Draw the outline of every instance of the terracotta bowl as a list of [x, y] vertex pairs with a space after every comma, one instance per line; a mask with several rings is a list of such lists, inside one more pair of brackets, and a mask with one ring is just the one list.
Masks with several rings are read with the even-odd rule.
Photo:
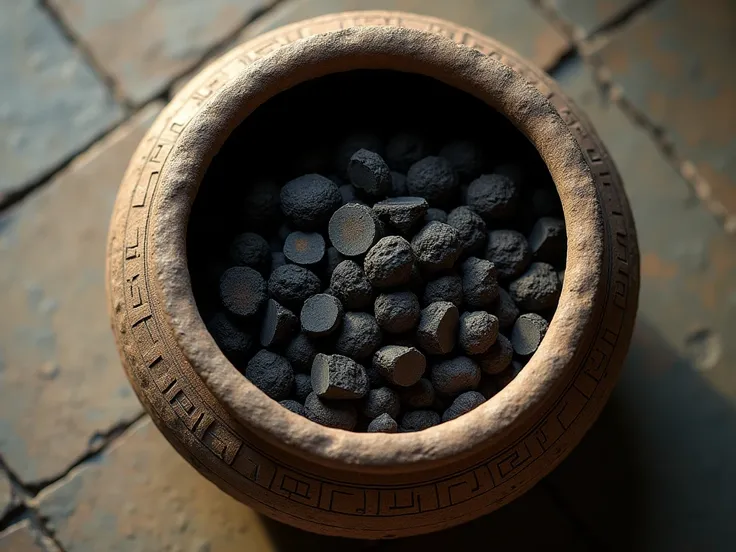
[[[587, 120], [547, 75], [506, 47], [478, 33], [441, 20], [406, 13], [364, 12], [330, 15], [278, 29], [235, 48], [201, 72], [166, 107], [137, 150], [122, 183], [112, 219], [107, 257], [108, 290], [112, 325], [125, 370], [141, 401], [165, 437], [197, 470], [234, 498], [280, 521], [314, 532], [360, 538], [388, 538], [424, 533], [452, 526], [495, 510], [530, 489], [571, 451], [599, 414], [617, 378], [630, 341], [638, 301], [639, 263], [634, 222], [615, 166]], [[252, 385], [225, 358], [206, 329], [195, 304], [187, 265], [186, 236], [188, 219], [199, 185], [212, 159], [233, 130], [260, 105], [277, 94], [309, 79], [354, 69], [384, 69], [425, 75], [473, 95], [503, 114], [532, 143], [547, 166], [561, 197], [568, 235], [567, 267], [560, 304], [540, 348], [516, 379], [484, 405], [458, 419], [415, 434], [360, 434], [322, 427], [283, 408]]]

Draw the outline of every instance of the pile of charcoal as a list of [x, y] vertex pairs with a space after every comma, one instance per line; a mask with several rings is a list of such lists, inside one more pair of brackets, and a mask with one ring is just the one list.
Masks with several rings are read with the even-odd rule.
[[[472, 141], [454, 141], [432, 155], [419, 135], [400, 132], [384, 145], [368, 134], [347, 138], [337, 153], [340, 176], [304, 175], [280, 185], [264, 182], [250, 185], [245, 200], [250, 227], [280, 228], [271, 234], [243, 233], [233, 238], [219, 283], [221, 310], [208, 321], [208, 328], [222, 350], [255, 386], [290, 410], [322, 425], [349, 430], [375, 432], [415, 432], [456, 418], [482, 404], [512, 380], [539, 347], [560, 297], [566, 252], [566, 233], [555, 188], [524, 191], [520, 182], [523, 167], [500, 164], [482, 175], [486, 163], [480, 147]], [[526, 235], [519, 231], [515, 219], [534, 217]]]

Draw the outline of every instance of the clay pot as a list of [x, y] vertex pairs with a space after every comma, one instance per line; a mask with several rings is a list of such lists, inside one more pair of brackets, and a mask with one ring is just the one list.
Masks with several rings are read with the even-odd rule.
[[[547, 75], [502, 45], [478, 33], [438, 19], [401, 13], [366, 12], [331, 15], [282, 28], [239, 46], [206, 68], [174, 97], [137, 149], [120, 188], [111, 225], [107, 262], [112, 325], [125, 370], [142, 403], [166, 438], [196, 469], [236, 499], [280, 521], [317, 533], [364, 538], [388, 538], [423, 533], [452, 526], [495, 510], [532, 487], [570, 452], [599, 414], [617, 378], [632, 335], [639, 290], [639, 259], [633, 219], [615, 167], [590, 124]], [[281, 91], [315, 77], [358, 68], [388, 69], [427, 75], [469, 93], [501, 112], [533, 143], [549, 169], [561, 197], [568, 234], [567, 266], [561, 301], [541, 347], [517, 378], [484, 405], [453, 421], [416, 433], [387, 435], [354, 433], [322, 427], [286, 410], [249, 383], [222, 354], [205, 327], [194, 302], [187, 265], [185, 241], [188, 217], [199, 185], [212, 158], [236, 126], [258, 106]]]

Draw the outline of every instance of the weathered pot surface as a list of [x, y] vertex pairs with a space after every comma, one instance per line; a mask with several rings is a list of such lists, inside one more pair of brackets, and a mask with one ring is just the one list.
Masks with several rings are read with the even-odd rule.
[[[513, 52], [481, 34], [438, 19], [404, 13], [360, 12], [325, 16], [276, 30], [238, 47], [210, 65], [175, 97], [140, 144], [122, 183], [112, 219], [107, 260], [112, 325], [126, 371], [139, 398], [168, 440], [194, 467], [233, 497], [276, 519], [314, 532], [362, 538], [388, 538], [432, 531], [455, 525], [497, 509], [532, 487], [571, 451], [598, 415], [612, 390], [630, 341], [637, 305], [639, 281], [638, 249], [632, 217], [615, 167], [587, 120], [546, 75]], [[308, 79], [352, 69], [387, 69], [427, 75], [476, 96], [506, 116], [533, 143], [549, 169], [561, 197], [568, 236], [568, 255], [562, 297], [543, 344], [517, 378], [487, 403], [453, 421], [420, 432], [400, 434], [360, 434], [322, 427], [281, 407], [246, 380], [223, 355], [208, 332], [195, 305], [187, 266], [186, 243], [187, 220], [198, 188], [210, 161], [236, 126], [269, 98]]]

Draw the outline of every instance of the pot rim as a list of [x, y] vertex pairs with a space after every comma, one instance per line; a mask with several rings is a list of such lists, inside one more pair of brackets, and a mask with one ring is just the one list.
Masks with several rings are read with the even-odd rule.
[[[212, 394], [243, 427], [290, 454], [334, 468], [390, 473], [442, 465], [487, 448], [500, 450], [538, 420], [568, 382], [586, 351], [581, 350], [602, 309], [599, 299], [603, 287], [604, 237], [601, 205], [586, 158], [565, 122], [542, 93], [504, 63], [436, 34], [402, 27], [352, 27], [309, 37], [281, 47], [249, 65], [207, 101], [184, 128], [168, 158], [153, 208], [151, 246], [148, 260], [173, 337], [189, 363]], [[187, 263], [186, 242], [189, 215], [200, 184], [211, 161], [235, 128], [254, 110], [276, 94], [308, 80], [353, 69], [385, 69], [427, 75], [477, 97], [508, 118], [534, 145], [551, 173], [561, 199], [567, 231], [568, 248], [565, 278], [560, 301], [545, 338], [527, 365], [512, 382], [483, 405], [454, 420], [413, 434], [366, 434], [323, 427], [285, 409], [254, 386], [227, 360], [204, 325], [194, 300]]]

